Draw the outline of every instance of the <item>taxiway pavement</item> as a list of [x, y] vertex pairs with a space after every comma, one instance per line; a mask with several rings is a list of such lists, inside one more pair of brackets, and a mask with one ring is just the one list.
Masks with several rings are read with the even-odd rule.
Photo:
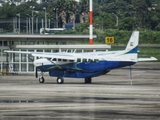
[[4, 75], [0, 75], [0, 119], [5, 120], [26, 120], [30, 119], [35, 120], [51, 119], [66, 120], [105, 120], [110, 119], [114, 120], [125, 119], [145, 119], [152, 120], [150, 119], [159, 120], [160, 118], [160, 62], [145, 62], [139, 63], [133, 66], [132, 73], [132, 86], [131, 84], [129, 67], [118, 69], [113, 70], [107, 74], [102, 76], [93, 78], [92, 84], [84, 84], [84, 79], [75, 79], [65, 78], [64, 84], [56, 84], [56, 78], [49, 77], [47, 74], [45, 77], [46, 81], [42, 84], [40, 84], [33, 74], [27, 75], [10, 75], [8, 76]]

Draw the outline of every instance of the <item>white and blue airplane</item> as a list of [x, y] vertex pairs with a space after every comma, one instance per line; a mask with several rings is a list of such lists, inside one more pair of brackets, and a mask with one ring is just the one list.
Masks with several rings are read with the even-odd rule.
[[86, 84], [87, 83], [91, 83], [93, 77], [95, 77], [106, 74], [107, 73], [111, 70], [114, 69], [127, 66], [131, 66], [135, 64], [136, 62], [141, 61], [146, 61], [157, 60], [157, 59], [153, 57], [149, 58], [138, 58], [138, 47], [139, 35], [139, 31], [133, 31], [133, 32], [127, 45], [125, 50], [117, 51], [112, 51], [96, 52], [76, 53], [69, 53], [65, 52], [51, 53], [33, 52], [15, 51], [6, 51], [4, 52], [12, 53], [31, 54], [32, 56], [41, 57], [41, 58], [34, 61], [33, 63], [36, 68], [36, 79], [38, 76], [37, 71], [40, 70], [41, 74], [39, 78], [39, 82], [42, 83], [45, 81], [43, 74], [45, 72], [49, 72], [49, 75], [53, 77], [57, 77], [57, 83], [59, 84], [63, 84], [64, 82], [64, 77], [75, 78], [84, 78]]

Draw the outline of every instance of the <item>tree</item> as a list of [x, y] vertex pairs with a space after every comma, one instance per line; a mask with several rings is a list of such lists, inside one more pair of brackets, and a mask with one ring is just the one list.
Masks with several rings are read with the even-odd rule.
[[80, 19], [80, 23], [88, 22], [89, 21], [88, 17], [89, 19], [89, 0], [80, 0], [79, 3], [79, 8], [78, 8]]
[[128, 31], [132, 30], [137, 29], [138, 25], [137, 27], [137, 20], [132, 18], [133, 17], [126, 17], [122, 20], [121, 21], [119, 25], [119, 29], [122, 30], [130, 30]]
[[99, 29], [104, 30], [109, 28], [113, 28], [115, 24], [114, 16], [112, 14], [104, 12], [101, 12], [99, 15], [99, 16], [94, 17], [94, 26]]
[[159, 30], [159, 25], [160, 21], [159, 17], [160, 19], [160, 2], [158, 1], [154, 1], [151, 5], [148, 10], [148, 13], [147, 18], [148, 18], [146, 22], [145, 20], [146, 24], [146, 28], [148, 28], [154, 30]]
[[138, 21], [139, 21], [138, 26], [143, 27], [146, 25], [144, 24], [146, 20], [146, 16], [148, 13], [148, 6], [146, 2], [147, 1], [142, 0], [144, 1], [140, 0], [134, 0], [133, 3], [133, 5], [135, 9], [135, 16]]
[[[74, 0], [66, 0], [68, 1], [64, 0], [57, 0], [51, 3], [54, 4], [54, 8], [58, 9], [57, 10], [59, 15], [58, 16], [58, 17], [62, 24], [63, 29], [68, 21], [72, 21], [73, 22], [75, 18], [75, 13], [77, 5], [77, 2]], [[50, 8], [51, 9], [54, 9], [52, 8], [51, 7], [50, 5]]]
[[0, 7], [0, 18], [11, 18], [15, 16], [15, 14], [16, 6], [12, 5], [9, 4], [9, 3], [6, 3], [2, 4], [2, 7]]

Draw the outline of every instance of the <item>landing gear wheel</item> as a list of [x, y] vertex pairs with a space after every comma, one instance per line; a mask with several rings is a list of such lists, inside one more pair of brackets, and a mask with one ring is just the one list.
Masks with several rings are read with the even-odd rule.
[[91, 83], [92, 79], [93, 78], [85, 78], [85, 83]]
[[85, 82], [83, 83], [91, 83], [92, 82], [92, 78], [85, 78], [84, 80]]
[[58, 85], [59, 84], [63, 84], [64, 83], [64, 79], [62, 77], [58, 77], [57, 80]]
[[40, 77], [42, 78], [39, 78], [39, 82], [42, 83], [44, 83], [45, 80], [44, 77]]

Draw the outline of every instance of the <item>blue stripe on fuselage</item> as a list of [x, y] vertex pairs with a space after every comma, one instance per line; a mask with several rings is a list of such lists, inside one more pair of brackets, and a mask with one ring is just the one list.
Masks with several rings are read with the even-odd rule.
[[[80, 78], [93, 77], [98, 76], [105, 73], [105, 71], [116, 68], [121, 67], [127, 66], [135, 64], [135, 62], [129, 62], [113, 61], [100, 61], [96, 63], [83, 63], [85, 62], [76, 64], [75, 63], [77, 70], [74, 68], [73, 70], [73, 68], [67, 71], [67, 75], [66, 73], [65, 77], [76, 78]], [[57, 69], [55, 70], [53, 69], [49, 71], [49, 75], [52, 76], [56, 77], [58, 76], [62, 76], [64, 75], [64, 71], [60, 69], [58, 71]]]
[[64, 71], [67, 71], [68, 72], [65, 77], [80, 78], [92, 77], [100, 75], [102, 72], [108, 70], [121, 67], [128, 66], [135, 64], [135, 62], [114, 61], [110, 61], [102, 60], [104, 61], [94, 62], [87, 62], [77, 63], [73, 63], [74, 65], [73, 64], [72, 68], [70, 64], [68, 67], [66, 63], [64, 68], [64, 65], [62, 69], [57, 68], [55, 65], [50, 65], [38, 67], [40, 69], [44, 72], [49, 71], [49, 75], [52, 76], [59, 77], [57, 76], [62, 76], [64, 75]]
[[127, 62], [123, 61], [108, 61], [105, 60], [97, 62], [92, 62], [88, 63], [88, 62], [77, 63], [75, 66], [76, 68], [86, 71], [92, 71], [90, 72], [95, 71], [99, 71], [104, 70], [117, 68], [121, 67], [128, 66], [135, 64], [135, 62], [131, 62], [125, 61]]

